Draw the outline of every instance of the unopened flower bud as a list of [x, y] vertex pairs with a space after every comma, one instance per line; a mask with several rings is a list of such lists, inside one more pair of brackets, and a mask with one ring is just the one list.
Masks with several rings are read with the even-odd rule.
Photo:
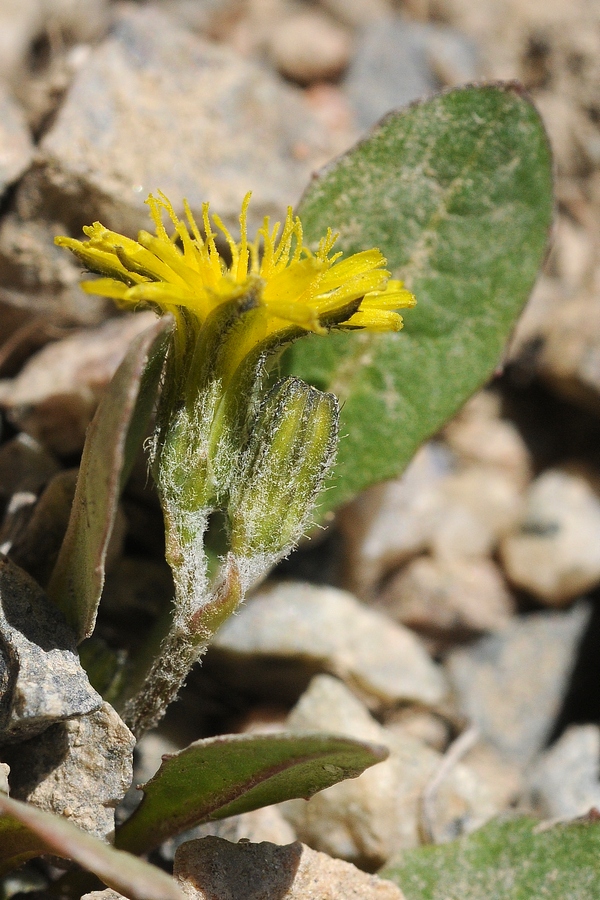
[[263, 402], [244, 457], [244, 461], [231, 494], [229, 516], [232, 551], [244, 558], [260, 555], [280, 558], [288, 552], [301, 536], [334, 459], [337, 437], [339, 408], [337, 400], [332, 394], [324, 393], [291, 376], [275, 385]]

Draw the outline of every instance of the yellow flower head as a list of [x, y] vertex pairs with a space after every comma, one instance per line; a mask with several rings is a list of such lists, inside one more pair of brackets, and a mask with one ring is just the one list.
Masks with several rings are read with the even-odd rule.
[[[208, 203], [203, 204], [203, 237], [185, 200], [185, 220], [179, 219], [168, 199], [161, 193], [147, 200], [155, 227], [155, 235], [141, 230], [136, 241], [111, 231], [97, 222], [85, 228], [87, 242], [59, 236], [56, 243], [72, 250], [88, 269], [105, 277], [81, 284], [85, 291], [114, 299], [121, 304], [134, 306], [143, 301], [174, 315], [178, 322], [193, 320], [200, 328], [215, 309], [230, 301], [241, 300], [244, 311], [255, 310], [249, 325], [251, 333], [244, 334], [238, 360], [254, 345], [291, 328], [324, 334], [331, 327], [380, 331], [398, 331], [403, 325], [397, 309], [414, 306], [415, 299], [385, 268], [386, 260], [378, 249], [365, 250], [342, 260], [342, 252], [332, 252], [337, 237], [329, 229], [314, 253], [303, 243], [302, 224], [289, 207], [284, 224], [271, 226], [267, 216], [252, 243], [247, 238], [247, 212], [250, 196], [248, 192], [243, 202], [240, 217], [240, 242], [236, 242], [217, 214], [210, 216]], [[216, 246], [219, 231], [229, 248], [230, 261], [226, 262]], [[165, 211], [172, 224], [174, 232], [169, 236], [162, 221]]]

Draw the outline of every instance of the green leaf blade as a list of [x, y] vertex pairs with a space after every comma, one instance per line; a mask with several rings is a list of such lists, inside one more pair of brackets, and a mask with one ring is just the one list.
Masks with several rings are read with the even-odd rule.
[[305, 193], [299, 208], [307, 240], [315, 242], [329, 225], [340, 234], [338, 246], [348, 254], [376, 245], [384, 253], [393, 276], [402, 279], [417, 296], [417, 308], [405, 312], [405, 330], [398, 334], [349, 333], [301, 340], [289, 351], [286, 368], [320, 388], [337, 393], [343, 405], [340, 447], [334, 487], [325, 495], [323, 512], [345, 502], [369, 484], [399, 475], [423, 440], [434, 434], [474, 391], [483, 385], [501, 360], [502, 349], [532, 287], [546, 248], [552, 216], [552, 170], [549, 146], [539, 115], [518, 87], [510, 84], [472, 87], [452, 91], [386, 117], [362, 143], [323, 170]]
[[223, 818], [298, 797], [307, 797], [344, 779], [358, 776], [366, 768], [387, 758], [388, 752], [386, 748], [335, 735], [282, 733], [265, 735], [227, 735], [195, 742], [179, 753], [165, 758], [159, 771], [144, 787], [145, 798], [129, 819], [117, 832], [115, 845], [136, 853], [145, 852], [185, 829], [209, 820]]

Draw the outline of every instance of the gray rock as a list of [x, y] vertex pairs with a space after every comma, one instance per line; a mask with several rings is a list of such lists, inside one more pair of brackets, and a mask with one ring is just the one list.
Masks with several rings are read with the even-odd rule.
[[175, 857], [174, 874], [189, 900], [237, 900], [242, 897], [247, 900], [313, 900], [405, 900], [402, 891], [392, 883], [361, 871], [349, 864], [338, 859], [332, 859], [297, 842], [282, 847], [265, 842], [259, 844], [245, 843], [233, 844], [215, 836], [183, 844]]
[[57, 607], [49, 601], [37, 583], [5, 558], [0, 561], [0, 744], [11, 743], [29, 738], [41, 733], [51, 725], [69, 718], [91, 712], [99, 708], [103, 699], [93, 690], [77, 656], [74, 637]]
[[131, 784], [135, 739], [113, 708], [106, 702], [95, 712], [53, 725], [42, 734], [11, 749], [7, 754], [11, 769], [10, 777], [11, 795], [17, 799], [25, 800], [52, 813], [66, 817], [75, 825], [103, 840], [109, 839], [114, 829], [114, 810]]
[[447, 670], [456, 690], [461, 711], [480, 729], [482, 734], [507, 760], [525, 765], [542, 749], [560, 709], [572, 670], [577, 646], [589, 619], [589, 607], [582, 603], [567, 613], [540, 613], [518, 618], [502, 632], [481, 639], [469, 647], [454, 651], [447, 659]]
[[552, 818], [572, 819], [585, 814], [593, 807], [600, 810], [600, 729], [595, 725], [590, 724], [582, 726], [571, 726], [555, 744], [536, 761], [529, 776], [529, 786], [537, 802], [542, 804], [542, 813]]
[[149, 6], [124, 12], [112, 35], [92, 52], [74, 80], [54, 124], [41, 143], [38, 166], [27, 175], [16, 202], [23, 218], [32, 218], [42, 211], [53, 220], [65, 221], [74, 231], [97, 218], [112, 229], [133, 233], [150, 225], [144, 201], [149, 192], [164, 191], [181, 212], [182, 197], [187, 197], [194, 213], [200, 214], [202, 201], [210, 200], [226, 224], [236, 230], [242, 197], [250, 188], [254, 193], [249, 212], [251, 229], [267, 214], [281, 215], [287, 205], [296, 201], [314, 168], [330, 158], [329, 135], [306, 106], [300, 92], [221, 46], [205, 42], [176, 27], [170, 18]]
[[[380, 866], [398, 849], [418, 846], [420, 842], [420, 798], [441, 765], [442, 756], [413, 737], [398, 729], [393, 732], [379, 725], [342, 683], [328, 676], [316, 676], [289, 716], [288, 728], [293, 731], [328, 731], [382, 744], [389, 748], [391, 754], [387, 760], [367, 770], [360, 777], [342, 782], [316, 795], [308, 801], [292, 800], [281, 805], [284, 814], [294, 827], [299, 839], [320, 850], [369, 868]], [[436, 840], [447, 840], [464, 831], [477, 827], [498, 811], [484, 785], [463, 765], [458, 765], [449, 774], [436, 798], [433, 828]]]
[[559, 470], [546, 470], [531, 486], [526, 499], [526, 508], [519, 530], [505, 538], [501, 545], [501, 558], [509, 579], [518, 586], [529, 591], [542, 601], [553, 606], [563, 606], [600, 582], [600, 500], [585, 479]]
[[29, 167], [33, 158], [34, 147], [23, 113], [17, 103], [13, 100], [0, 82], [0, 198], [4, 193], [6, 188], [15, 182]]
[[[476, 51], [471, 41], [459, 32], [440, 26], [409, 21], [399, 17], [384, 17], [368, 23], [359, 38], [357, 48], [345, 80], [345, 85], [356, 112], [360, 128], [369, 128], [390, 110], [397, 109], [434, 92], [444, 83], [440, 78], [442, 71], [454, 72], [453, 81], [470, 81], [477, 73]], [[437, 67], [431, 63], [437, 59]]]
[[439, 703], [447, 690], [441, 671], [431, 660], [414, 634], [360, 603], [349, 593], [333, 588], [291, 582], [277, 585], [255, 597], [221, 628], [212, 645], [233, 669], [242, 668], [245, 673], [236, 675], [237, 683], [248, 685], [251, 679], [265, 691], [275, 689], [281, 680], [286, 659], [300, 668], [301, 674], [295, 687], [316, 671], [327, 671], [339, 676], [375, 705], [411, 700], [427, 704]]
[[15, 378], [0, 381], [0, 404], [13, 424], [59, 454], [77, 453], [83, 447], [86, 431], [103, 392], [134, 338], [155, 321], [155, 315], [149, 311], [110, 320], [99, 328], [83, 330], [46, 346], [31, 358]]

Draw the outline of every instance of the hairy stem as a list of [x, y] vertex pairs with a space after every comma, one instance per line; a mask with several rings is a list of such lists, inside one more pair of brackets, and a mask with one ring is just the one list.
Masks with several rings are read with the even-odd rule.
[[243, 591], [236, 559], [231, 553], [224, 563], [218, 583], [202, 605], [184, 620], [176, 613], [169, 630], [162, 641], [159, 652], [154, 658], [134, 696], [125, 703], [122, 714], [122, 718], [137, 738], [160, 721], [169, 705], [177, 696], [191, 668], [203, 655], [213, 635], [222, 623], [237, 607], [243, 598]]

